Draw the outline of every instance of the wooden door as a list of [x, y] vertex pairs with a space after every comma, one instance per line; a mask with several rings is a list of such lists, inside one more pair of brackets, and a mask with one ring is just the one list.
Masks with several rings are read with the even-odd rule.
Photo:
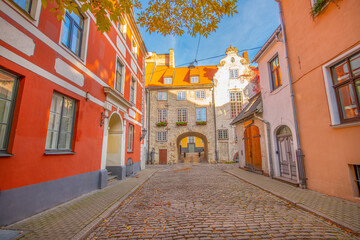
[[261, 152], [260, 139], [259, 128], [255, 126], [250, 126], [245, 130], [244, 134], [245, 154], [246, 167], [251, 170], [261, 170], [262, 168]]
[[278, 136], [277, 134], [278, 153], [280, 164], [280, 170], [281, 176], [295, 180], [297, 179], [297, 171], [295, 159], [294, 155], [293, 142], [292, 135], [290, 134], [279, 134]]
[[190, 153], [194, 153], [195, 151], [195, 143], [189, 143], [188, 146], [188, 152]]
[[219, 145], [219, 158], [220, 162], [225, 162], [229, 161], [229, 155], [228, 146], [228, 142], [220, 142]]
[[167, 149], [159, 149], [159, 164], [167, 164]]

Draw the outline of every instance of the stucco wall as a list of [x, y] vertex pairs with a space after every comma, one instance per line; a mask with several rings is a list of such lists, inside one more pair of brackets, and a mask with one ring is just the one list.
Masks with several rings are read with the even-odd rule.
[[359, 195], [354, 189], [354, 183], [350, 165], [360, 165], [360, 150], [359, 145], [360, 125], [347, 127], [344, 125], [332, 126], [332, 120], [330, 115], [329, 102], [325, 86], [324, 74], [328, 70], [321, 68], [343, 53], [351, 53], [351, 49], [360, 44], [360, 17], [358, 13], [360, 8], [360, 1], [353, 0], [330, 2], [326, 8], [319, 15], [314, 18], [310, 15], [311, 1], [299, 1], [283, 0], [284, 20], [288, 45], [290, 65], [295, 96], [295, 104], [298, 120], [301, 145], [305, 155], [305, 167], [309, 189], [355, 201], [360, 202], [359, 198], [354, 197]]

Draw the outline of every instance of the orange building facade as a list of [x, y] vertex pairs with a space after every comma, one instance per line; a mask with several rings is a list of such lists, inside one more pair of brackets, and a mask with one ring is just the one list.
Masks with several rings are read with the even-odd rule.
[[328, 1], [318, 14], [312, 15], [311, 10], [316, 1], [308, 0], [302, 1], [280, 0], [281, 15], [286, 38], [287, 50], [295, 100], [295, 106], [301, 147], [303, 151], [307, 185], [309, 189], [350, 200], [356, 202], [360, 202], [360, 147], [360, 19], [360, 1], [356, 0], [338, 1]]
[[145, 46], [136, 25], [132, 14], [124, 15], [119, 24], [112, 22], [112, 28], [108, 33], [102, 34], [96, 29], [94, 16], [89, 12], [80, 15], [65, 13], [65, 21], [58, 21], [53, 13], [41, 7], [41, 1], [14, 1], [0, 0], [0, 7], [0, 196], [0, 225], [10, 224], [93, 190], [106, 187], [108, 174], [106, 169], [112, 168], [120, 179], [140, 170], [141, 149], [144, 145], [141, 141], [144, 67]]

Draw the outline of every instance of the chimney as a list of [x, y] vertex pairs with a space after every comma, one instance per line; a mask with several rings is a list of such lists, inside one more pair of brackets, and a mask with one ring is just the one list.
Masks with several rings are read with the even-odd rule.
[[169, 67], [175, 67], [175, 64], [174, 51], [173, 49], [169, 49]]
[[249, 52], [245, 51], [243, 53], [243, 59], [244, 57], [247, 61], [248, 63], [249, 61], [248, 53]]

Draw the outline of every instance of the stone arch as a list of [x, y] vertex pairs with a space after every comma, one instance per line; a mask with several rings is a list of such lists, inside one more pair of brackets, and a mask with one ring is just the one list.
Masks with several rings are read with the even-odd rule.
[[177, 138], [176, 144], [177, 150], [177, 161], [178, 163], [182, 162], [179, 160], [181, 159], [180, 154], [181, 154], [180, 149], [180, 141], [184, 138], [190, 136], [194, 136], [199, 138], [203, 140], [204, 144], [204, 162], [209, 162], [208, 155], [208, 150], [209, 152], [208, 145], [208, 141], [206, 136], [198, 132], [194, 132], [190, 131], [191, 132], [187, 132], [180, 134]]

